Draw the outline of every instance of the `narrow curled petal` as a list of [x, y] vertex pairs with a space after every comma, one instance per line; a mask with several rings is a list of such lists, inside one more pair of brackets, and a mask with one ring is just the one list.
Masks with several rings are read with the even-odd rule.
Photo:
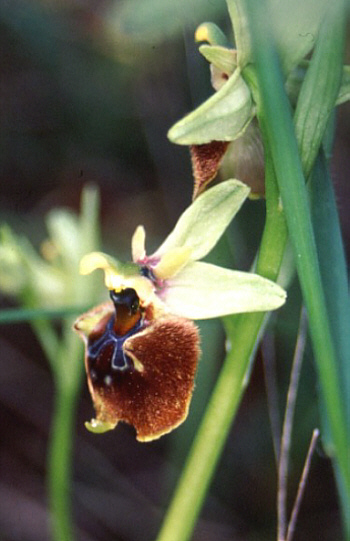
[[[148, 326], [126, 337], [114, 335], [111, 324], [113, 309], [110, 303], [110, 312], [99, 321], [87, 338], [84, 331], [83, 336], [86, 343], [86, 368], [89, 387], [96, 412], [96, 418], [86, 425], [88, 429], [94, 432], [102, 432], [112, 429], [121, 421], [135, 426], [138, 441], [151, 441], [171, 431], [184, 421], [187, 416], [194, 385], [194, 381], [199, 353], [199, 339], [197, 327], [191, 321], [176, 317], [165, 317], [149, 322]], [[105, 315], [106, 304], [81, 317], [75, 324], [75, 328], [81, 335], [84, 317], [90, 320], [96, 316], [96, 310]]]
[[146, 257], [145, 244], [145, 236], [146, 236], [144, 227], [140, 225], [136, 229], [133, 235], [131, 244], [132, 248], [132, 258], [134, 262], [142, 261]]
[[79, 270], [80, 274], [87, 275], [91, 273], [97, 269], [110, 269], [117, 274], [119, 271], [120, 265], [118, 261], [110, 256], [101, 252], [92, 252], [85, 255], [81, 260]]
[[210, 252], [242, 205], [249, 193], [249, 188], [240, 181], [231, 179], [221, 183], [200, 195], [185, 211], [180, 217], [174, 229], [159, 248], [154, 255], [160, 256], [172, 249], [185, 246], [191, 248], [191, 259], [194, 261], [202, 258]]
[[200, 262], [196, 262], [188, 265], [173, 278], [167, 282], [167, 288], [162, 292], [162, 297], [168, 308], [174, 314], [192, 319], [206, 319], [235, 313], [273, 310], [283, 305], [286, 299], [286, 293], [282, 288], [273, 282], [255, 274], [225, 269], [211, 264]]

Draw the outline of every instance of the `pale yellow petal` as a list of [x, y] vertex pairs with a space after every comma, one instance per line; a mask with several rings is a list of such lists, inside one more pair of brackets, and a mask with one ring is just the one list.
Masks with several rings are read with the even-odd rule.
[[155, 258], [162, 257], [167, 253], [177, 248], [185, 246], [191, 248], [191, 260], [194, 261], [202, 258], [209, 253], [216, 244], [235, 215], [238, 212], [249, 193], [250, 189], [240, 181], [231, 179], [221, 183], [209, 189], [196, 198], [196, 200], [183, 212], [173, 230], [158, 249], [153, 255]]
[[123, 275], [115, 273], [112, 269], [108, 268], [106, 268], [105, 270], [104, 268], [105, 276], [105, 283], [106, 287], [110, 290], [114, 290], [115, 292], [119, 292], [127, 287], [125, 284], [125, 278]]
[[165, 253], [161, 258], [160, 262], [153, 269], [155, 274], [157, 278], [166, 279], [176, 275], [190, 260], [192, 251], [190, 247], [186, 246], [181, 246], [183, 247], [174, 248]]
[[135, 263], [144, 259], [146, 255], [145, 248], [145, 239], [146, 235], [144, 227], [140, 224], [136, 229], [133, 235], [131, 243], [132, 251], [132, 258]]
[[286, 299], [286, 292], [275, 283], [255, 274], [227, 269], [203, 262], [195, 262], [189, 264], [174, 277], [167, 282], [167, 286], [161, 296], [169, 311], [173, 314], [191, 319], [207, 319], [235, 313], [266, 311], [273, 310], [283, 305]]

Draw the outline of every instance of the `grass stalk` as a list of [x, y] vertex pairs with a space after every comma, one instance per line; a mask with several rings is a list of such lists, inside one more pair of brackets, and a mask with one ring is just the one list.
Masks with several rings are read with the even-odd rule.
[[261, 20], [264, 20], [266, 6], [264, 1], [258, 3], [249, 1], [251, 30], [256, 58], [257, 71], [263, 106], [266, 117], [266, 128], [289, 230], [305, 304], [307, 309], [314, 352], [331, 432], [335, 459], [341, 472], [347, 492], [350, 493], [350, 465], [348, 457], [349, 431], [347, 426], [337, 366], [337, 358], [328, 316], [312, 226], [306, 188], [288, 100], [284, 91], [283, 80], [277, 57], [270, 34], [266, 28], [261, 29]]

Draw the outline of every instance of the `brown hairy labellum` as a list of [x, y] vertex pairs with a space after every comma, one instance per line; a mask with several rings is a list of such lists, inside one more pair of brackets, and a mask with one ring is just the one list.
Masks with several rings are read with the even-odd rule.
[[96, 420], [114, 427], [121, 421], [134, 425], [139, 441], [151, 441], [171, 431], [186, 419], [193, 390], [199, 352], [199, 336], [197, 327], [193, 322], [183, 318], [171, 316], [164, 316], [147, 322], [140, 307], [127, 311], [128, 305], [120, 304], [116, 310], [112, 303], [107, 303], [92, 310], [78, 319], [75, 324], [75, 329], [84, 339], [86, 346], [85, 363], [89, 387], [96, 411]]
[[229, 144], [229, 142], [221, 141], [211, 141], [210, 143], [195, 145], [191, 145], [190, 148], [191, 157], [194, 180], [194, 185], [193, 200], [204, 191], [207, 186], [214, 178], [217, 174], [222, 160]]

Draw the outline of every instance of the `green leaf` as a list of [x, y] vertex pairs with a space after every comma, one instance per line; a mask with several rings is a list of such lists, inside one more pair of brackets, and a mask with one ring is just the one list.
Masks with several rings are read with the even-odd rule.
[[349, 100], [350, 98], [350, 66], [346, 65], [347, 66], [343, 66], [343, 70], [341, 83], [337, 99], [336, 104], [339, 105]]
[[[294, 106], [297, 102], [298, 96], [308, 68], [310, 64], [310, 60], [303, 60], [289, 75], [286, 82], [286, 90], [289, 98]], [[336, 105], [339, 105], [349, 100], [350, 98], [350, 66], [344, 64], [342, 72], [342, 76], [339, 90], [338, 95], [336, 101]]]
[[241, 76], [239, 69], [236, 69], [232, 76], [228, 79], [227, 83], [217, 92], [197, 108], [178, 122], [169, 130], [168, 135], [170, 141], [179, 144], [187, 145], [202, 144], [214, 141], [232, 141], [242, 134], [254, 115], [254, 108], [251, 97], [250, 90]]
[[176, 248], [187, 247], [191, 249], [190, 259], [195, 260], [201, 259], [210, 252], [242, 205], [249, 193], [249, 188], [244, 184], [237, 180], [227, 180], [206, 191], [197, 198], [184, 212], [180, 217], [173, 230], [158, 249], [154, 255], [162, 255]]
[[[317, 161], [309, 182], [312, 215], [323, 284], [328, 312], [337, 354], [339, 379], [341, 386], [339, 393], [344, 399], [347, 426], [350, 427], [350, 335], [349, 331], [350, 313], [350, 307], [347, 266], [346, 262], [334, 192], [325, 158], [322, 154]], [[341, 474], [340, 469], [336, 466], [335, 470], [338, 489], [344, 517], [344, 521], [348, 523], [347, 527], [350, 532], [350, 495], [346, 490], [346, 483], [344, 478]], [[329, 456], [334, 456], [334, 452], [327, 412], [323, 399], [321, 405], [323, 432], [323, 443]]]
[[325, 158], [321, 156], [317, 161], [309, 183], [312, 214], [316, 241], [324, 289], [326, 297], [327, 308], [337, 351], [341, 381], [343, 388], [343, 396], [347, 401], [348, 421], [350, 427], [350, 373], [349, 369], [350, 357], [350, 335], [349, 331], [350, 313], [350, 307], [348, 277], [348, 273], [334, 191]]
[[313, 48], [316, 42], [319, 28], [328, 6], [328, 0], [292, 0], [269, 0], [269, 12], [271, 15], [275, 39], [280, 56], [284, 73], [289, 73]]
[[[330, 30], [334, 24], [338, 24], [339, 13], [331, 6], [321, 28], [314, 53], [302, 84], [294, 116], [295, 131], [302, 159], [303, 169], [307, 178], [308, 177], [319, 150], [329, 119], [330, 115], [334, 108], [337, 98], [340, 86], [342, 74], [342, 65], [338, 60], [342, 59], [343, 43], [341, 32], [335, 37]], [[340, 21], [341, 26], [344, 21]]]

